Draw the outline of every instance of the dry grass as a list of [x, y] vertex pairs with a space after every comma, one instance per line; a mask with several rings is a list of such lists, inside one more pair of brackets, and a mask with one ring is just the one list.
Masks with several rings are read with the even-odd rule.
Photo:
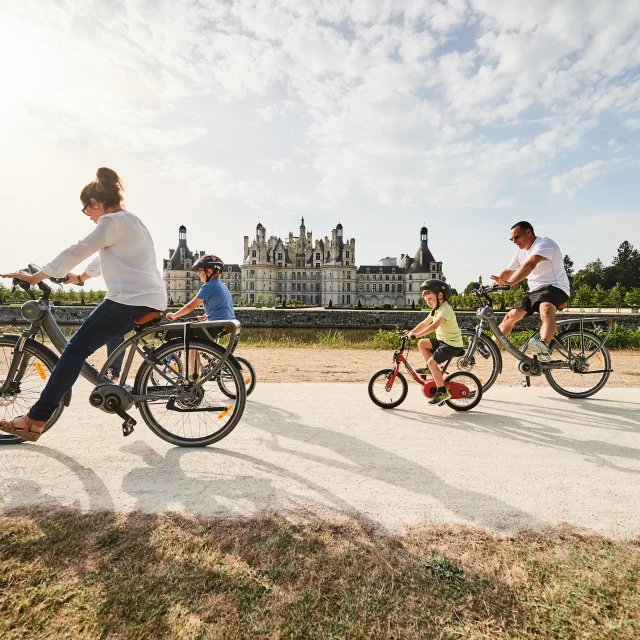
[[562, 529], [505, 537], [470, 528], [446, 526], [414, 529], [401, 536], [381, 536], [366, 522], [294, 524], [275, 515], [249, 519], [207, 519], [174, 515], [126, 515], [29, 509], [0, 516], [0, 634], [4, 639], [58, 637], [99, 638], [488, 638], [640, 638], [640, 545]]

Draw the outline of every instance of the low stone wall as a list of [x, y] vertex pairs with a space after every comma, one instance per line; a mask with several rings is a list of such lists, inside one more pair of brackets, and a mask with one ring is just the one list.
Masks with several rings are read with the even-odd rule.
[[[424, 310], [408, 311], [376, 311], [301, 309], [263, 309], [236, 308], [236, 316], [243, 326], [252, 328], [307, 329], [378, 329], [411, 328], [427, 315]], [[620, 325], [631, 328], [640, 327], [640, 314], [630, 314], [610, 312], [600, 314], [596, 313], [579, 314], [562, 312], [559, 317], [563, 319], [586, 317], [594, 317], [611, 318]], [[56, 308], [55, 317], [60, 325], [77, 325], [82, 323], [94, 307], [61, 307]], [[0, 306], [0, 326], [25, 324], [18, 306]], [[461, 327], [471, 327], [476, 324], [475, 312], [457, 312], [458, 321]], [[517, 326], [522, 329], [537, 329], [539, 325], [539, 316], [526, 319]], [[505, 314], [495, 313], [499, 319]]]

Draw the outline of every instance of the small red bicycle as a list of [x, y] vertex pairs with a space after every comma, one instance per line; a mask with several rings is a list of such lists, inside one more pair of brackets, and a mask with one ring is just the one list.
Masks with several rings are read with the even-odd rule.
[[[373, 374], [368, 385], [369, 396], [374, 403], [382, 408], [389, 409], [397, 407], [406, 399], [408, 392], [408, 384], [404, 375], [399, 371], [400, 365], [404, 364], [411, 377], [420, 385], [423, 395], [428, 398], [432, 398], [436, 390], [436, 384], [432, 377], [422, 378], [410, 365], [405, 354], [405, 350], [408, 340], [408, 333], [403, 332], [400, 347], [393, 354], [393, 369], [383, 369]], [[474, 408], [480, 401], [482, 397], [482, 383], [475, 375], [467, 371], [456, 371], [443, 379], [452, 397], [446, 401], [447, 405], [457, 411], [467, 411]], [[442, 370], [445, 374], [451, 360], [443, 363]]]

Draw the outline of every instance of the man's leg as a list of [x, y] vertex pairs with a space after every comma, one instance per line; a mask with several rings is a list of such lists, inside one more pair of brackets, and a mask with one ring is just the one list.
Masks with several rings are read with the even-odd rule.
[[[503, 334], [508, 337], [512, 331], [515, 325], [527, 315], [527, 312], [523, 309], [514, 308], [506, 314], [502, 322], [499, 327]], [[494, 335], [492, 340], [499, 346], [499, 342]]]
[[547, 302], [540, 303], [539, 311], [541, 318], [541, 323], [540, 336], [549, 346], [557, 330], [556, 314], [557, 310], [553, 303]]
[[[111, 364], [110, 369], [112, 379], [116, 381], [119, 379], [122, 366], [124, 359], [125, 353], [123, 350]], [[113, 352], [124, 342], [126, 332], [124, 332], [111, 339], [106, 343], [107, 351], [107, 357], [110, 357]]]

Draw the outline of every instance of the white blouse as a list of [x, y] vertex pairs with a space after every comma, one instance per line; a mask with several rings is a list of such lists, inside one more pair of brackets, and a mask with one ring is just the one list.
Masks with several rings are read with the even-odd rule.
[[62, 252], [50, 262], [41, 267], [41, 271], [53, 277], [63, 277], [81, 262], [98, 252], [98, 256], [85, 268], [85, 272], [92, 276], [103, 275], [107, 288], [106, 299], [130, 306], [146, 306], [163, 312], [167, 306], [167, 295], [162, 277], [157, 267], [155, 251], [151, 235], [140, 219], [128, 211], [123, 210], [101, 216], [96, 225], [96, 229], [86, 237]]

